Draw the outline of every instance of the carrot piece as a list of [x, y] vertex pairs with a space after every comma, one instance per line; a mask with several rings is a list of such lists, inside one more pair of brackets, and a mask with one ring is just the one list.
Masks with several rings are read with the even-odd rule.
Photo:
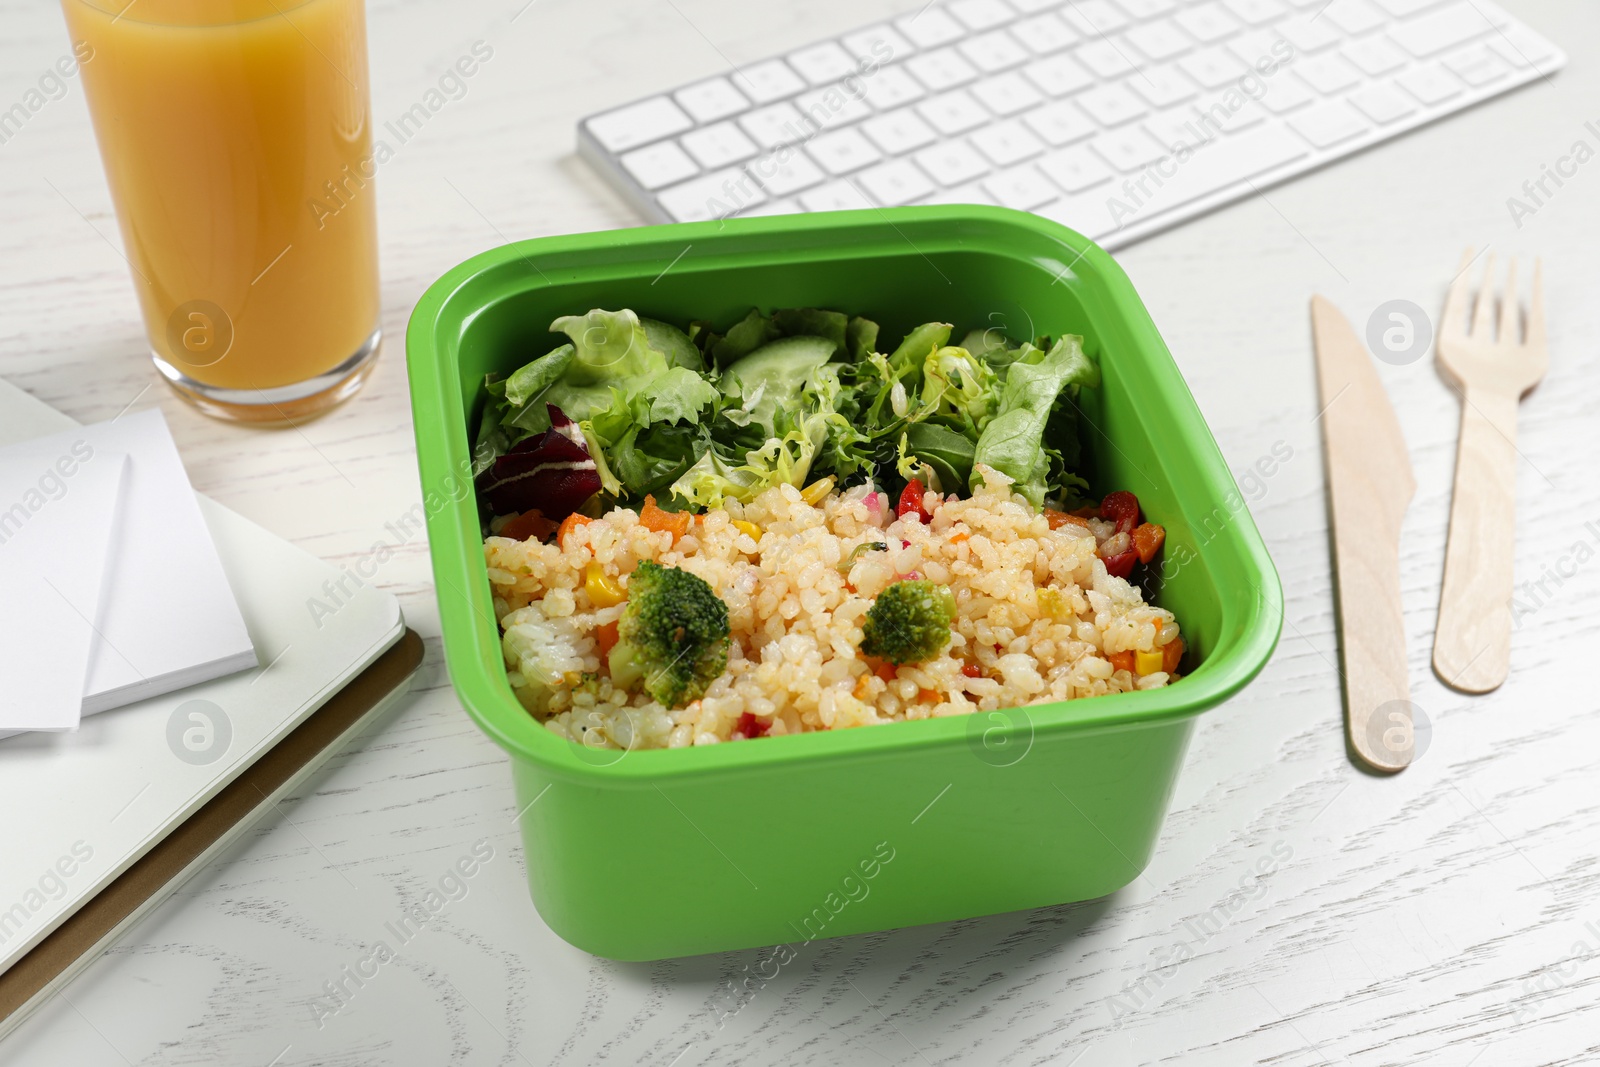
[[1136, 667], [1136, 656], [1132, 650], [1125, 650], [1120, 652], [1110, 654], [1108, 658], [1115, 670], [1126, 671], [1133, 675]]
[[1140, 562], [1148, 564], [1160, 550], [1165, 540], [1165, 531], [1162, 525], [1145, 522], [1132, 531], [1132, 540]]
[[1069, 525], [1088, 530], [1089, 526], [1086, 518], [1075, 513], [1066, 513], [1046, 508], [1043, 513], [1047, 519], [1050, 530], [1056, 530]]
[[967, 663], [962, 668], [962, 674], [967, 677], [972, 678], [980, 678], [984, 676], [984, 672], [982, 667], [975, 663]]
[[548, 519], [537, 509], [531, 509], [522, 513], [508, 522], [500, 529], [498, 536], [524, 541], [534, 539], [542, 541], [557, 529], [557, 524]]
[[919, 688], [918, 697], [918, 701], [924, 703], [936, 703], [940, 702], [942, 695], [939, 691], [927, 688]]
[[877, 676], [887, 682], [891, 682], [895, 680], [897, 676], [897, 668], [894, 664], [884, 661], [876, 664], [873, 671]]
[[1162, 669], [1165, 673], [1172, 674], [1176, 672], [1185, 650], [1185, 645], [1182, 637], [1175, 637], [1172, 641], [1162, 647], [1163, 659]]
[[588, 524], [595, 520], [575, 512], [562, 521], [557, 532], [557, 545], [564, 549], [567, 536], [580, 526]]
[[610, 652], [619, 640], [618, 623], [614, 621], [597, 628], [595, 632], [600, 658], [604, 660], [608, 657]]
[[666, 531], [670, 533], [674, 544], [688, 532], [693, 516], [689, 511], [669, 512], [656, 506], [653, 495], [647, 495], [644, 504], [639, 513], [640, 524], [654, 532]]
[[967, 532], [959, 531], [948, 537], [948, 543], [953, 544], [959, 544], [968, 540], [970, 536]]

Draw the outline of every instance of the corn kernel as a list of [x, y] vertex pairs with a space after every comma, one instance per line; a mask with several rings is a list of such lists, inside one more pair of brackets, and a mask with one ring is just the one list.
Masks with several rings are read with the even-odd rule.
[[1037, 599], [1040, 610], [1043, 614], [1056, 621], [1066, 621], [1072, 617], [1071, 609], [1066, 597], [1060, 590], [1050, 587], [1038, 589]]
[[747, 535], [753, 540], [759, 541], [762, 532], [759, 526], [751, 522], [743, 520], [733, 520], [732, 525], [741, 532]]
[[802, 500], [809, 505], [815, 506], [821, 502], [833, 489], [836, 479], [830, 475], [811, 484], [801, 491]]
[[1136, 672], [1140, 677], [1161, 671], [1163, 667], [1163, 655], [1159, 649], [1154, 651], [1136, 651]]
[[607, 576], [599, 562], [592, 562], [587, 565], [585, 572], [585, 590], [591, 602], [598, 607], [605, 608], [621, 603], [626, 599], [626, 595], [614, 579]]

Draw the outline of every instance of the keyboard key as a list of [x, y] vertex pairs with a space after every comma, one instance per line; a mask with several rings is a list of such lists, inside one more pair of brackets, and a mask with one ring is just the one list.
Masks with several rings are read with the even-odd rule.
[[1121, 11], [1105, 0], [1075, 0], [1058, 12], [1068, 26], [1086, 38], [1102, 38], [1123, 28], [1129, 23]]
[[880, 24], [844, 35], [840, 40], [844, 48], [857, 58], [885, 63], [910, 56], [915, 47], [903, 36], [886, 24]]
[[948, 6], [948, 10], [971, 31], [983, 31], [1010, 21], [1016, 17], [1017, 12], [1001, 0], [953, 0]]
[[860, 79], [866, 90], [866, 101], [873, 110], [886, 111], [921, 98], [926, 94], [924, 88], [899, 66], [882, 67], [871, 75]]
[[1213, 140], [1218, 134], [1201, 126], [1194, 108], [1174, 108], [1148, 117], [1143, 124], [1146, 131], [1165, 149], [1176, 152], [1183, 148], [1194, 149]]
[[1261, 105], [1272, 113], [1281, 115], [1306, 105], [1314, 99], [1314, 95], [1303, 83], [1289, 74], [1280, 72], [1277, 76], [1267, 81], [1265, 91], [1260, 101]]
[[1259, 63], [1277, 64], [1281, 62], [1287, 45], [1275, 28], [1248, 30], [1230, 39], [1227, 43], [1226, 48], [1248, 68], [1256, 68]]
[[1182, 71], [1205, 89], [1214, 89], [1235, 81], [1250, 71], [1245, 64], [1229, 52], [1219, 47], [1214, 46], [1193, 53], [1178, 61]]
[[1078, 193], [1105, 182], [1113, 176], [1111, 169], [1086, 146], [1075, 146], [1050, 153], [1038, 162], [1038, 168], [1067, 193]]
[[879, 116], [864, 122], [859, 129], [881, 150], [888, 155], [900, 155], [933, 142], [938, 136], [933, 129], [910, 108], [903, 108], [888, 114]]
[[1167, 107], [1191, 98], [1196, 95], [1197, 87], [1173, 64], [1150, 67], [1128, 81], [1128, 85], [1153, 107]]
[[1431, 64], [1420, 64], [1402, 73], [1395, 80], [1398, 85], [1425, 105], [1435, 105], [1462, 93], [1462, 83], [1439, 65]]
[[861, 173], [857, 180], [869, 195], [883, 206], [900, 206], [935, 192], [935, 187], [926, 176], [909, 160], [899, 159], [882, 163]]
[[1138, 126], [1131, 126], [1102, 135], [1090, 143], [1092, 148], [1115, 169], [1126, 172], [1149, 165], [1169, 154], [1169, 150]]
[[661, 142], [623, 154], [619, 159], [626, 170], [647, 190], [654, 190], [686, 179], [698, 173], [701, 169], [678, 144], [670, 140]]
[[1097, 37], [1087, 41], [1070, 53], [1096, 75], [1103, 79], [1119, 78], [1135, 73], [1137, 69], [1130, 57], [1108, 40]]
[[1065, 0], [1009, 0], [1012, 6], [1026, 14], [1030, 14], [1060, 7]]
[[1091, 84], [1094, 79], [1084, 67], [1069, 55], [1059, 55], [1037, 61], [1024, 68], [1023, 74], [1047, 95], [1053, 97], [1061, 97], [1075, 92]]
[[1010, 35], [1004, 31], [994, 31], [961, 43], [958, 48], [962, 55], [983, 71], [991, 73], [1012, 68], [1031, 58], [1031, 54]]
[[1118, 0], [1120, 6], [1137, 20], [1147, 20], [1170, 12], [1175, 8], [1174, 0]]
[[974, 183], [950, 189], [940, 190], [917, 203], [931, 205], [969, 205], [973, 204], [993, 206], [996, 202], [981, 186]]
[[1002, 206], [1019, 210], [1030, 210], [1058, 198], [1060, 193], [1056, 186], [1031, 165], [1026, 164], [992, 175], [982, 183], [983, 188]]
[[1008, 116], [1041, 103], [1044, 99], [1041, 93], [1021, 75], [1014, 71], [981, 81], [970, 89], [973, 96], [997, 115]]
[[1342, 100], [1318, 104], [1295, 113], [1288, 118], [1288, 125], [1317, 148], [1327, 148], [1365, 132], [1369, 127], [1367, 121], [1354, 109]]
[[863, 209], [875, 207], [858, 186], [847, 180], [838, 180], [803, 193], [799, 197], [801, 203], [809, 211], [813, 212]]
[[1079, 40], [1079, 35], [1055, 14], [1046, 12], [1020, 21], [1011, 27], [1009, 31], [1015, 39], [1037, 55], [1049, 55], [1071, 45]]
[[1549, 43], [1530, 31], [1518, 26], [1508, 26], [1491, 43], [1491, 47], [1512, 67], [1522, 69], [1530, 67], [1545, 68], [1554, 64], [1545, 62], [1554, 59], [1555, 53]]
[[679, 222], [690, 222], [729, 217], [748, 207], [765, 202], [768, 194], [743, 170], [731, 169], [705, 175], [660, 192], [656, 198], [672, 219]]
[[1349, 35], [1357, 35], [1365, 33], [1388, 22], [1387, 17], [1368, 0], [1333, 0], [1324, 11], [1322, 17]]
[[1023, 115], [1022, 120], [1029, 129], [1051, 146], [1056, 147], [1071, 143], [1098, 132], [1098, 127], [1073, 102], [1064, 100], [1044, 105]]
[[833, 42], [824, 42], [790, 53], [787, 57], [788, 65], [800, 74], [810, 85], [822, 85], [842, 79], [856, 72], [856, 61], [843, 47]]
[[699, 123], [703, 124], [717, 121], [743, 111], [750, 107], [750, 101], [724, 77], [715, 77], [684, 88], [673, 93], [676, 102]]
[[1142, 116], [1147, 110], [1146, 105], [1136, 96], [1121, 84], [1110, 84], [1091, 89], [1075, 97], [1075, 102], [1096, 121], [1107, 127], [1120, 125]]
[[1307, 145], [1280, 123], [1266, 123], [1214, 143], [1195, 152], [1158, 187], [1150, 188], [1148, 183], [1141, 183], [1140, 188], [1149, 190], [1146, 198], [1136, 206], [1141, 219], [1176, 209], [1189, 202], [1284, 166], [1308, 155]]
[[835, 128], [865, 118], [871, 114], [871, 108], [859, 94], [865, 86], [863, 81], [853, 80], [849, 82], [808, 91], [795, 98], [794, 105], [814, 128], [820, 131]]
[[694, 123], [686, 113], [668, 98], [657, 96], [590, 118], [586, 124], [591, 135], [604, 147], [612, 152], [619, 152], [678, 133], [691, 127]]
[[983, 175], [991, 169], [988, 162], [963, 139], [943, 142], [917, 153], [914, 158], [918, 165], [937, 182], [943, 186], [956, 186]]
[[967, 32], [962, 25], [942, 9], [928, 5], [918, 12], [895, 20], [895, 27], [919, 48], [931, 48], [967, 37]]
[[748, 113], [737, 120], [742, 129], [763, 148], [771, 148], [803, 141], [813, 130], [794, 106], [787, 102], [780, 102]]
[[1253, 101], [1241, 100], [1230, 94], [1224, 98], [1195, 106], [1196, 113], [1207, 130], [1216, 130], [1223, 134], [1232, 135], [1267, 119], [1267, 112]]
[[1103, 191], [1090, 194], [1066, 197], [1035, 209], [1036, 214], [1061, 224], [1093, 240], [1100, 240], [1119, 229], [1119, 223], [1112, 218], [1109, 198]]
[[1343, 38], [1328, 22], [1318, 17], [1290, 18], [1274, 27], [1284, 40], [1288, 41], [1298, 53], [1310, 54], [1339, 43]]
[[1429, 57], [1489, 32], [1493, 28], [1478, 8], [1468, 0], [1458, 0], [1442, 8], [1390, 28], [1387, 32], [1393, 40], [1414, 57]]
[[1510, 69], [1507, 63], [1487, 47], [1480, 45], [1442, 60], [1449, 69], [1469, 85], [1476, 87], [1490, 83], [1508, 74]]
[[942, 134], [954, 134], [964, 132], [989, 121], [992, 116], [965, 91], [957, 90], [931, 98], [916, 106], [920, 115]]
[[1223, 0], [1224, 5], [1238, 18], [1249, 25], [1259, 25], [1270, 21], [1286, 13], [1286, 9], [1279, 0]]
[[746, 66], [732, 75], [733, 84], [758, 105], [791, 96], [807, 87], [804, 80], [780, 60], [774, 59]]
[[1208, 44], [1228, 36], [1236, 31], [1241, 25], [1238, 19], [1224, 9], [1219, 2], [1212, 0], [1180, 11], [1173, 17], [1178, 25], [1202, 43]]
[[1140, 52], [1151, 59], [1161, 61], [1169, 59], [1190, 49], [1194, 43], [1177, 25], [1172, 19], [1163, 19], [1132, 27], [1123, 36], [1123, 40], [1130, 42]]
[[731, 122], [722, 122], [685, 133], [680, 139], [681, 144], [702, 167], [709, 169], [721, 167], [753, 157], [759, 151], [755, 143]]
[[1327, 97], [1341, 92], [1362, 81], [1360, 71], [1336, 53], [1328, 53], [1319, 56], [1309, 57], [1294, 65], [1296, 73], [1316, 91]]
[[997, 166], [1008, 166], [1038, 154], [1044, 150], [1045, 145], [1017, 120], [1007, 120], [986, 126], [972, 133], [969, 140], [991, 162]]
[[748, 208], [740, 213], [741, 217], [757, 217], [803, 213], [804, 209], [797, 201], [790, 199], [770, 200]]
[[936, 92], [962, 85], [977, 77], [977, 70], [953, 48], [943, 48], [912, 57], [904, 65], [928, 90]]
[[1379, 5], [1392, 16], [1399, 18], [1405, 18], [1443, 2], [1443, 0], [1378, 0]]
[[855, 127], [816, 136], [806, 146], [810, 156], [832, 175], [837, 176], [846, 174], [878, 161], [883, 157], [878, 149]]
[[1348, 42], [1341, 50], [1341, 54], [1369, 77], [1388, 73], [1405, 65], [1409, 61], [1400, 50], [1380, 34]]
[[1415, 112], [1416, 106], [1398, 92], [1381, 84], [1372, 84], [1362, 87], [1345, 98], [1373, 121], [1381, 125], [1391, 123]]
[[826, 177], [813, 160], [803, 151], [797, 147], [779, 149], [749, 165], [746, 169], [756, 181], [762, 185], [767, 193], [773, 196], [788, 196], [822, 182]]

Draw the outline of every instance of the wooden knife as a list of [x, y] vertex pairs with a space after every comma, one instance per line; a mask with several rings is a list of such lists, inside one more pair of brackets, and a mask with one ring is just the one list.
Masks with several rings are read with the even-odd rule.
[[1399, 576], [1399, 542], [1402, 520], [1416, 488], [1401, 428], [1367, 350], [1344, 316], [1324, 297], [1312, 299], [1312, 321], [1316, 355], [1336, 574], [1348, 743], [1359, 760], [1378, 772], [1398, 772], [1410, 764], [1414, 743]]

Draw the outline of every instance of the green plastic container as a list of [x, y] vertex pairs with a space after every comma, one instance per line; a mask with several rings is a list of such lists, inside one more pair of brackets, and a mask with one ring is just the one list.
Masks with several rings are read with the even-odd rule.
[[[1097, 898], [1130, 882], [1149, 862], [1196, 716], [1239, 691], [1267, 662], [1279, 634], [1282, 595], [1274, 569], [1232, 478], [1168, 351], [1122, 269], [1087, 238], [1033, 215], [984, 207], [927, 207], [662, 226], [521, 241], [476, 256], [442, 276], [422, 297], [408, 326], [407, 349], [421, 476], [448, 669], [461, 702], [478, 725], [510, 755], [532, 899], [547, 925], [574, 946], [613, 960], [645, 960], [810, 940]], [[992, 713], [677, 750], [628, 753], [590, 749], [552, 735], [521, 708], [507, 684], [466, 463], [486, 371], [507, 372], [557, 344], [547, 325], [559, 315], [619, 306], [674, 323], [707, 318], [724, 329], [752, 307], [831, 307], [876, 318], [888, 340], [932, 318], [966, 329], [990, 325], [1017, 338], [1078, 332], [1103, 369], [1103, 387], [1084, 396], [1094, 430], [1094, 490], [1130, 489], [1168, 534], [1157, 602], [1175, 612], [1188, 645], [1183, 678], [1168, 688]]]

